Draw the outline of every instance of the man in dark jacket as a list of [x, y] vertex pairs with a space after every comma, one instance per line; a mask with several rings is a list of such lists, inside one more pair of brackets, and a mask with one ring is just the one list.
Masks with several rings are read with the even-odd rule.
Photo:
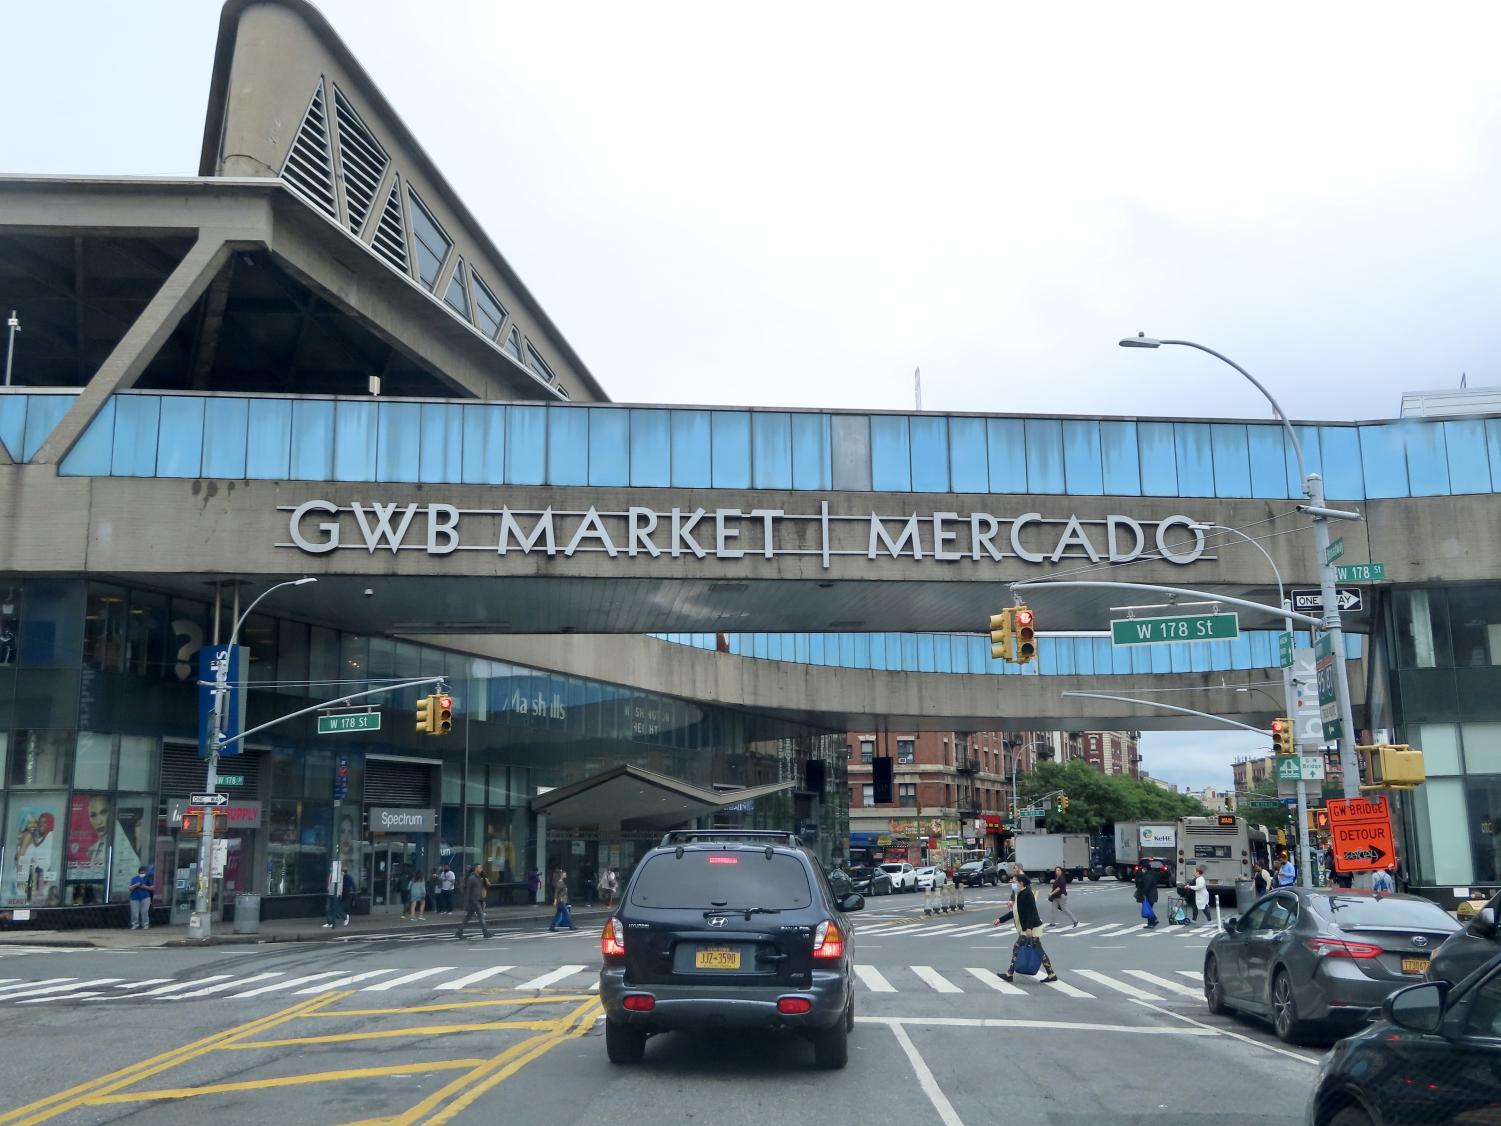
[[480, 864], [475, 864], [464, 881], [463, 890], [466, 912], [456, 932], [456, 939], [462, 939], [465, 927], [471, 918], [477, 917], [484, 937], [490, 937], [484, 911], [487, 894], [487, 888]]
[[1150, 865], [1143, 864], [1138, 870], [1135, 880], [1135, 900], [1144, 905], [1143, 914], [1146, 929], [1151, 929], [1159, 923], [1154, 909], [1158, 896], [1158, 882], [1156, 872]]

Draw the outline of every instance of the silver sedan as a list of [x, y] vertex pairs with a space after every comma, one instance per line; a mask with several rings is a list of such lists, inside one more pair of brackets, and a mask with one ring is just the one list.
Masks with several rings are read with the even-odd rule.
[[1243, 916], [1231, 917], [1207, 947], [1203, 973], [1206, 1000], [1211, 1014], [1233, 1009], [1270, 1020], [1279, 1038], [1294, 1043], [1310, 1036], [1318, 1026], [1362, 1023], [1379, 1011], [1382, 1001], [1397, 988], [1423, 980], [1433, 952], [1459, 925], [1435, 903], [1418, 897], [1339, 888], [1282, 888], [1259, 899]]

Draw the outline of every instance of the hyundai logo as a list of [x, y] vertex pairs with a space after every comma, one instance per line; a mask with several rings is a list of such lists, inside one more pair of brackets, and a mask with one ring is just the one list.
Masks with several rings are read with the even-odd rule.
[[708, 926], [716, 928], [722, 928], [727, 925], [727, 917], [723, 916], [714, 916], [707, 920]]
[[1424, 948], [1428, 946], [1429, 942], [1428, 938], [1424, 936], [1418, 935], [1411, 938], [1412, 945], [1419, 948]]

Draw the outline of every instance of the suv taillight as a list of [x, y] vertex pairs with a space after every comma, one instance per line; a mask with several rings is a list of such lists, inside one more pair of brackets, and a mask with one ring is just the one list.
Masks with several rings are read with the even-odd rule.
[[837, 923], [830, 921], [825, 921], [819, 924], [815, 932], [812, 956], [815, 960], [835, 960], [843, 957], [845, 945], [844, 937]]
[[623, 957], [626, 953], [623, 930], [615, 917], [608, 919], [601, 936], [601, 949], [604, 957]]
[[1319, 957], [1348, 957], [1356, 959], [1366, 959], [1378, 957], [1383, 951], [1378, 945], [1326, 938], [1313, 938], [1305, 941], [1305, 946]]

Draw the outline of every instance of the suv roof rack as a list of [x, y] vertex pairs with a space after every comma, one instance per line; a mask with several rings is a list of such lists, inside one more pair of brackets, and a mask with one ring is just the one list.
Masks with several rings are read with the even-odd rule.
[[728, 842], [742, 842], [764, 845], [780, 844], [787, 847], [802, 848], [803, 843], [797, 834], [785, 831], [720, 829], [716, 830], [673, 830], [665, 833], [658, 847], [667, 847], [689, 843]]

